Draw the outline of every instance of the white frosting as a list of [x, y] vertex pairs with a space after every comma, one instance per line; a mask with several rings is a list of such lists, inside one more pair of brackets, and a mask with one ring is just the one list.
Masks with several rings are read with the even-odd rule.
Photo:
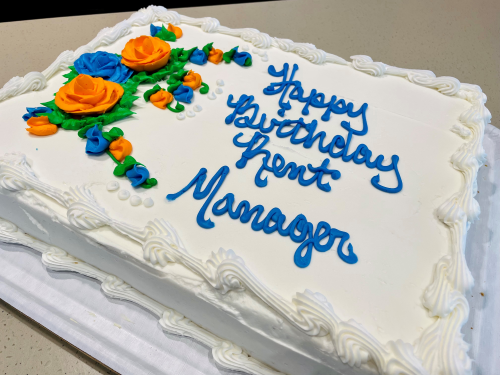
[[[269, 186], [260, 191], [252, 182], [260, 163], [253, 159], [241, 173], [233, 165], [242, 151], [230, 143], [238, 130], [222, 123], [225, 116], [231, 112], [226, 104], [227, 94], [217, 102], [203, 102], [204, 96], [194, 95], [204, 106], [211, 124], [193, 122], [190, 143], [176, 141], [185, 138], [185, 127], [172, 127], [159, 117], [157, 108], [138, 108], [135, 118], [158, 132], [163, 128], [171, 143], [158, 144], [156, 139], [143, 140], [133, 119], [121, 125], [143, 162], [152, 167], [160, 186], [151, 190], [152, 200], [164, 202], [164, 194], [176, 192], [187, 184], [201, 167], [207, 167], [210, 178], [220, 166], [228, 164], [236, 178], [225, 182], [225, 192], [234, 192], [237, 199], [263, 204], [267, 210], [277, 206], [288, 215], [303, 212], [313, 223], [322, 220], [336, 222], [340, 229], [348, 229], [361, 261], [352, 267], [341, 263], [333, 251], [314, 255], [310, 268], [298, 271], [290, 261], [292, 245], [283, 238], [251, 232], [247, 225], [207, 213], [218, 225], [208, 232], [196, 226], [194, 218], [202, 203], [193, 199], [191, 191], [174, 203], [131, 212], [125, 206], [104, 200], [98, 188], [87, 183], [107, 179], [112, 166], [100, 160], [89, 160], [80, 149], [75, 150], [75, 133], [63, 131], [42, 140], [25, 136], [23, 128], [6, 134], [0, 143], [5, 151], [29, 150], [35, 145], [45, 152], [36, 154], [35, 164], [39, 180], [24, 156], [15, 153], [0, 158], [0, 198], [17, 199], [37, 213], [43, 205], [55, 205], [51, 210], [43, 209], [44, 215], [59, 215], [75, 230], [82, 230], [102, 245], [111, 244], [121, 247], [124, 265], [132, 260], [152, 266], [151, 271], [169, 275], [167, 265], [181, 265], [191, 277], [201, 280], [216, 293], [206, 298], [224, 314], [253, 316], [243, 323], [267, 338], [261, 342], [247, 342], [247, 348], [266, 358], [265, 345], [280, 344], [286, 359], [272, 366], [294, 374], [324, 373], [325, 369], [348, 373], [339, 361], [365, 370], [375, 368], [382, 374], [470, 373], [470, 360], [460, 330], [467, 319], [469, 309], [464, 295], [474, 283], [464, 257], [467, 228], [480, 214], [475, 200], [477, 171], [484, 162], [482, 136], [491, 116], [484, 105], [486, 98], [478, 86], [463, 84], [451, 77], [435, 77], [433, 72], [392, 67], [362, 55], [352, 56], [352, 63], [307, 44], [275, 38], [254, 29], [228, 29], [212, 18], [191, 19], [158, 6], [141, 10], [114, 27], [102, 31], [86, 46], [62, 53], [46, 71], [12, 79], [0, 91], [0, 101], [49, 86], [43, 93], [34, 93], [0, 104], [0, 116], [9, 124], [19, 123], [22, 108], [44, 101], [64, 82], [56, 73], [70, 65], [80, 54], [100, 48], [118, 53], [129, 38], [143, 34], [152, 21], [185, 25], [180, 47], [213, 42], [224, 51], [237, 45], [231, 36], [238, 37], [263, 50], [273, 50], [273, 63], [278, 69], [285, 62], [300, 64], [296, 79], [302, 80], [304, 88], [343, 96], [358, 105], [369, 102], [370, 132], [363, 140], [375, 153], [400, 154], [405, 188], [399, 195], [389, 197], [365, 183], [374, 173], [356, 165], [333, 162], [342, 172], [342, 179], [332, 183], [332, 193], [325, 195], [314, 187], [302, 188], [295, 182], [269, 176]], [[222, 74], [227, 78], [227, 92], [238, 98], [241, 93], [253, 95], [270, 118], [276, 117], [278, 97], [265, 97], [260, 91], [270, 82], [277, 81], [266, 73], [267, 66], [254, 58], [254, 65], [242, 75], [241, 67], [229, 63], [222, 71], [209, 63], [201, 74], [208, 83]], [[280, 141], [273, 135], [270, 150], [298, 163], [318, 165], [325, 155]], [[258, 364], [237, 367], [249, 357], [233, 344], [221, 344], [213, 353], [215, 360], [234, 364], [232, 368], [261, 374]], [[254, 316], [245, 303], [226, 305], [229, 299], [254, 298], [270, 310]], [[55, 268], [68, 256], [54, 251], [42, 259]], [[289, 329], [287, 339], [265, 325], [278, 320]], [[53, 163], [65, 166], [62, 151], [74, 165], [88, 165], [89, 169], [52, 168]], [[330, 135], [339, 133], [339, 116], [322, 128]], [[154, 218], [167, 215], [189, 245], [189, 252], [170, 223]], [[299, 118], [301, 106], [296, 101], [286, 118]], [[237, 250], [212, 251], [222, 241]], [[243, 88], [236, 84], [247, 74], [253, 78]], [[324, 293], [294, 293], [307, 287]], [[310, 360], [308, 369], [299, 368], [298, 362]], [[89, 268], [81, 273], [103, 278]], [[3, 231], [0, 240], [8, 240], [12, 234]], [[173, 160], [188, 160], [187, 165], [174, 164]], [[311, 108], [315, 119], [323, 113]], [[206, 35], [186, 25], [199, 26]], [[73, 187], [62, 189], [61, 180]], [[206, 99], [216, 99], [212, 89]], [[302, 58], [321, 66], [308, 65]], [[245, 136], [253, 134], [244, 128]], [[296, 204], [306, 199], [307, 205]]]
[[145, 207], [149, 208], [153, 206], [154, 204], [154, 202], [152, 198], [148, 197], [149, 198], [144, 199], [143, 204]]
[[187, 110], [186, 112], [186, 116], [192, 118], [193, 116], [194, 118], [196, 114], [195, 113], [193, 110]]
[[223, 93], [223, 89], [221, 87], [217, 87], [215, 91], [216, 94], [220, 94], [219, 95]]
[[212, 91], [210, 92], [209, 92], [207, 96], [209, 98], [207, 99], [214, 100], [216, 99], [216, 96], [214, 92]]
[[224, 81], [222, 79], [218, 79], [216, 82], [217, 85], [222, 87], [223, 85], [224, 87]]
[[198, 104], [194, 106], [193, 109], [195, 112], [201, 112], [202, 110], [203, 109], [201, 105]]
[[106, 188], [110, 192], [118, 190], [120, 187], [119, 183], [116, 181], [111, 181], [107, 183]]
[[186, 116], [182, 111], [180, 114], [179, 112], [176, 116], [177, 119], [179, 120], [183, 120], [187, 117]]
[[142, 203], [142, 199], [141, 197], [137, 195], [134, 195], [130, 197], [130, 204], [133, 206], [137, 206], [141, 204]]
[[127, 200], [130, 196], [130, 192], [126, 190], [120, 190], [118, 193], [118, 198], [121, 200]]

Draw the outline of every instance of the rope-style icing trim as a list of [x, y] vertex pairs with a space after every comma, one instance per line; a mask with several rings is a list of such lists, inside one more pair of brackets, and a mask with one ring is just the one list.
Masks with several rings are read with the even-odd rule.
[[335, 55], [329, 54], [308, 43], [296, 43], [287, 39], [273, 38], [254, 29], [231, 29], [223, 26], [214, 18], [207, 17], [198, 19], [187, 17], [161, 7], [150, 6], [135, 13], [128, 19], [111, 28], [104, 29], [88, 44], [76, 50], [63, 52], [44, 73], [32, 72], [23, 77], [13, 77], [0, 91], [0, 101], [31, 91], [43, 89], [49, 78], [59, 70], [67, 67], [83, 53], [95, 51], [98, 47], [107, 45], [128, 34], [132, 26], [145, 26], [157, 21], [178, 25], [182, 23], [197, 26], [207, 33], [217, 32], [241, 38], [259, 48], [278, 48], [286, 52], [293, 52], [315, 64], [330, 63], [344, 65], [376, 77], [387, 75], [399, 76], [415, 84], [436, 90], [443, 94], [467, 100], [472, 106], [459, 117], [464, 128], [453, 128], [468, 140], [451, 157], [452, 164], [465, 178], [460, 190], [438, 208], [438, 218], [450, 228], [452, 241], [451, 252], [440, 260], [436, 266], [433, 281], [423, 295], [423, 303], [431, 315], [437, 317], [436, 322], [426, 329], [414, 347], [399, 340], [382, 344], [361, 326], [352, 320], [345, 322], [338, 317], [323, 295], [307, 291], [298, 294], [291, 303], [285, 301], [259, 281], [245, 265], [243, 260], [231, 251], [220, 250], [204, 262], [192, 256], [187, 252], [172, 226], [163, 220], [154, 220], [141, 229], [110, 218], [94, 199], [88, 189], [84, 187], [62, 192], [40, 182], [34, 175], [22, 156], [8, 156], [0, 159], [0, 186], [11, 191], [35, 189], [53, 198], [66, 208], [69, 222], [78, 229], [95, 229], [106, 225], [140, 243], [143, 247], [144, 259], [153, 264], [165, 265], [169, 262], [180, 263], [205, 279], [208, 283], [221, 292], [250, 290], [280, 315], [301, 331], [311, 336], [324, 336], [329, 334], [340, 359], [352, 366], [358, 366], [372, 359], [381, 374], [470, 374], [471, 370], [468, 347], [459, 331], [468, 318], [469, 307], [464, 295], [474, 284], [465, 260], [465, 242], [468, 226], [478, 217], [480, 210], [475, 198], [477, 172], [485, 159], [482, 141], [486, 124], [490, 122], [491, 116], [485, 105], [486, 97], [478, 86], [461, 83], [453, 77], [436, 77], [431, 71], [396, 68], [362, 55], [351, 56], [351, 63]]
[[7, 243], [20, 244], [32, 248], [42, 254], [42, 263], [49, 269], [55, 271], [72, 271], [92, 278], [101, 282], [101, 289], [109, 297], [133, 302], [145, 308], [158, 317], [161, 327], [165, 332], [192, 338], [211, 348], [214, 359], [218, 364], [231, 370], [247, 372], [259, 375], [278, 375], [282, 373], [272, 369], [250, 356], [240, 347], [232, 342], [222, 339], [199, 326], [178, 312], [157, 302], [138, 291], [117, 277], [102, 271], [97, 268], [86, 263], [57, 247], [50, 245], [23, 233], [15, 224], [0, 218], [0, 240]]

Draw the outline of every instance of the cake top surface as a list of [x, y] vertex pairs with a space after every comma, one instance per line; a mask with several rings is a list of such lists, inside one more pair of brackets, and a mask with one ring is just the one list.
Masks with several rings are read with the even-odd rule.
[[[172, 13], [162, 19], [135, 19], [136, 26], [103, 30], [93, 42], [93, 50], [120, 55], [116, 60], [133, 70], [116, 71], [107, 95], [99, 98], [99, 105], [111, 102], [126, 82], [139, 74], [140, 64], [151, 64], [140, 54], [155, 54], [153, 63], [164, 58], [163, 44], [149, 42], [152, 33], [168, 39], [176, 30], [169, 23], [181, 29], [183, 36], [167, 42], [170, 49], [199, 47], [192, 56], [210, 57], [211, 47], [229, 54], [230, 63], [204, 63], [190, 57], [183, 69], [188, 71], [180, 85], [189, 88], [187, 75], [205, 84], [192, 90], [168, 87], [177, 80], [139, 84], [131, 110], [136, 113], [100, 129], [107, 132], [117, 126], [134, 147], [131, 156], [148, 169], [151, 186], [132, 188], [133, 177], [112, 175], [118, 164], [106, 152], [96, 155], [85, 152], [93, 135], [91, 126], [85, 131], [87, 138], [78, 138], [77, 131], [60, 128], [56, 134], [44, 137], [26, 134], [22, 117], [27, 108], [51, 101], [62, 86], [68, 89], [54, 99], [60, 108], [77, 95], [89, 95], [85, 87], [102, 83], [74, 77], [66, 86], [68, 70], [55, 71], [43, 90], [29, 92], [0, 103], [0, 110], [3, 126], [9, 125], [0, 142], [5, 153], [24, 153], [37, 179], [59, 191], [70, 191], [81, 185], [93, 195], [95, 206], [115, 222], [86, 228], [82, 220], [73, 222], [98, 242], [121, 249], [146, 266], [169, 272], [160, 255], [145, 255], [147, 246], [136, 241], [119, 222], [141, 229], [155, 219], [166, 219], [181, 239], [176, 245], [202, 263], [217, 256], [238, 262], [271, 300], [291, 300], [306, 289], [318, 293], [314, 297], [334, 318], [354, 325], [382, 344], [391, 341], [417, 342], [438, 317], [445, 318], [456, 305], [435, 297], [466, 289], [472, 281], [466, 267], [440, 276], [440, 264], [464, 266], [456, 242], [467, 221], [473, 221], [479, 213], [473, 199], [475, 173], [482, 160], [479, 132], [473, 128], [488, 116], [480, 89], [448, 77], [436, 78], [431, 72], [400, 69], [372, 61], [368, 56], [354, 56], [352, 63], [304, 44], [272, 38], [253, 29], [232, 30], [219, 25], [214, 18], [201, 19], [179, 18]], [[262, 206], [261, 224], [235, 209], [246, 200], [250, 208]], [[151, 97], [166, 97], [173, 96], [170, 108], [178, 111], [177, 102], [185, 108], [179, 112], [158, 108]], [[274, 225], [284, 228], [296, 219], [295, 234], [270, 228]], [[448, 282], [450, 290], [432, 290], [433, 280]], [[194, 184], [205, 176], [206, 196]], [[83, 68], [77, 64], [93, 64], [80, 58], [73, 64], [80, 74]], [[62, 214], [66, 209], [47, 201], [47, 205]], [[286, 174], [282, 166], [291, 162], [295, 163]], [[77, 111], [89, 111], [81, 104]]]

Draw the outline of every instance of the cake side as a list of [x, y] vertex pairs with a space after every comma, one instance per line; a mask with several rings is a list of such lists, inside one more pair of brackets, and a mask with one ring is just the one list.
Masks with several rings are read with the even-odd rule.
[[[472, 280], [469, 275], [463, 258], [463, 248], [468, 220], [472, 221], [478, 214], [478, 207], [473, 198], [475, 177], [478, 168], [482, 162], [481, 140], [484, 123], [488, 121], [488, 114], [484, 106], [485, 98], [476, 87], [460, 83], [452, 78], [435, 79], [427, 72], [410, 71], [389, 67], [381, 63], [374, 63], [365, 57], [356, 57], [352, 64], [355, 69], [375, 75], [392, 74], [406, 77], [412, 82], [433, 88], [437, 88], [443, 93], [467, 100], [473, 104], [460, 119], [465, 128], [458, 128], [467, 135], [463, 129], [470, 129], [471, 133], [467, 141], [453, 157], [454, 166], [464, 174], [465, 182], [461, 192], [448, 201], [439, 211], [439, 217], [446, 225], [450, 226], [454, 235], [452, 257], [444, 256], [436, 268], [435, 281], [425, 295], [424, 304], [436, 316], [443, 317], [427, 330], [417, 346], [417, 350], [425, 365], [432, 374], [439, 369], [456, 367], [450, 373], [459, 373], [467, 369], [467, 364], [456, 363], [455, 358], [461, 356], [464, 347], [459, 336], [460, 328], [466, 318], [468, 308], [462, 294], [471, 284]], [[381, 373], [390, 373], [388, 356], [400, 355], [405, 345], [397, 343], [385, 347], [373, 344], [366, 346], [361, 339], [360, 350], [350, 359], [348, 350], [336, 347], [342, 360], [352, 365], [358, 365], [370, 359], [375, 361]], [[255, 31], [245, 31], [244, 38], [250, 39], [260, 48], [269, 47], [274, 42], [281, 49], [291, 49], [315, 63], [331, 62], [340, 63], [346, 62], [309, 47], [273, 39]], [[261, 298], [298, 328], [305, 331], [297, 322], [300, 318], [295, 318], [280, 306], [280, 301], [274, 301], [268, 296], [273, 294], [268, 290]], [[337, 332], [339, 335], [335, 341], [340, 343], [340, 320], [332, 319], [335, 323], [325, 323], [323, 317], [313, 325], [325, 326], [330, 333]], [[202, 24], [202, 31], [215, 31], [218, 27], [213, 19], [194, 20], [186, 19], [187, 23]], [[441, 346], [437, 351], [435, 345], [445, 345], [435, 338], [448, 331], [456, 337], [449, 347]], [[98, 218], [99, 224], [109, 224], [122, 233], [127, 232], [122, 224], [110, 221], [99, 212]], [[142, 12], [133, 19], [144, 19], [147, 24], [155, 16], [151, 7], [148, 12]], [[244, 279], [243, 270], [238, 270], [238, 280], [243, 280], [246, 287], [252, 289], [252, 283]], [[166, 253], [181, 263], [179, 254], [171, 249], [166, 248]], [[309, 326], [306, 330], [314, 336], [325, 334], [320, 329], [310, 330]], [[159, 16], [169, 20], [176, 17], [174, 13], [169, 12]], [[122, 35], [114, 29], [99, 35]], [[83, 223], [72, 222], [87, 229]], [[229, 33], [224, 27], [218, 31]], [[239, 288], [238, 283], [228, 288]], [[455, 274], [449, 273], [448, 269], [454, 269]], [[212, 286], [216, 286], [217, 282], [211, 281]], [[437, 355], [437, 360], [433, 361], [433, 355]], [[363, 332], [362, 337], [370, 337]], [[230, 31], [237, 34], [243, 31]], [[432, 362], [438, 368], [432, 368]], [[265, 44], [271, 39], [270, 45]], [[454, 286], [450, 291], [449, 285]]]

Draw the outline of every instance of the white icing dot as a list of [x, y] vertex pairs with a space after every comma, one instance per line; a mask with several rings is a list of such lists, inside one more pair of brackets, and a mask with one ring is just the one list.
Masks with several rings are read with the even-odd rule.
[[182, 113], [178, 113], [176, 117], [177, 117], [178, 120], [184, 120], [185, 118], [185, 117], [184, 113], [180, 112]]
[[111, 181], [107, 183], [106, 188], [110, 192], [118, 190], [120, 186], [118, 182], [116, 181]]
[[222, 85], [223, 87], [225, 83], [224, 82], [222, 79], [218, 79], [216, 82], [217, 85], [222, 87]]
[[223, 92], [222, 88], [219, 87], [214, 91], [218, 94], [222, 94]]
[[148, 208], [153, 206], [154, 204], [154, 200], [153, 202], [152, 198], [147, 198], [143, 201], [143, 205]]
[[201, 105], [198, 104], [193, 107], [194, 111], [199, 112], [203, 109]]
[[253, 53], [258, 54], [259, 52], [259, 50], [255, 48], [252, 50]]
[[130, 192], [126, 190], [120, 190], [118, 193], [118, 198], [121, 200], [127, 200], [129, 198], [130, 194]]
[[249, 46], [245, 44], [245, 45], [242, 46], [242, 50], [244, 51], [248, 51], [249, 50]]
[[186, 113], [187, 116], [189, 117], [193, 117], [195, 116], [195, 112], [191, 111], [193, 110], [188, 110]]
[[142, 198], [137, 195], [133, 195], [130, 199], [130, 204], [133, 206], [137, 206], [141, 204], [142, 202]]
[[260, 59], [264, 62], [267, 62], [269, 59], [267, 55], [265, 55]]
[[212, 91], [210, 92], [209, 92], [208, 96], [207, 94], [208, 99], [213, 100], [217, 99], [216, 98], [216, 96], [214, 92]]
[[262, 57], [263, 56], [267, 54], [268, 53], [264, 50], [260, 50], [259, 52], [258, 50], [258, 55]]

